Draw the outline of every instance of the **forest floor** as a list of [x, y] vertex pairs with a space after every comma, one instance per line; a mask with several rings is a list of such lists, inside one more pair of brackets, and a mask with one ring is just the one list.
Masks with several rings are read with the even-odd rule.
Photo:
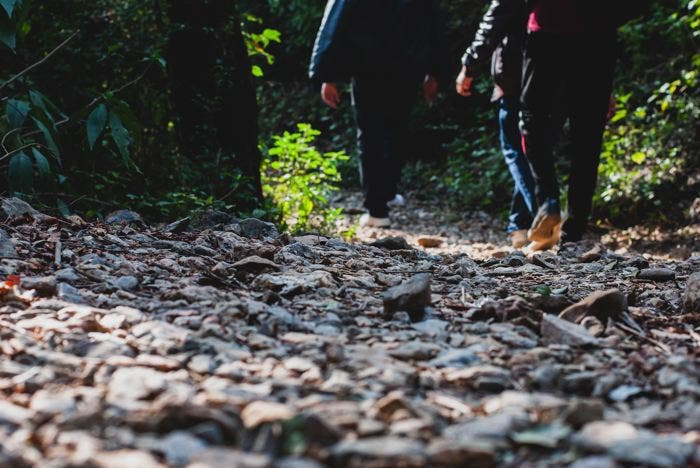
[[[20, 203], [4, 199], [0, 213], [0, 333], [0, 466], [209, 467], [416, 467], [567, 466], [700, 466], [700, 229], [697, 225], [673, 232], [639, 229], [606, 232], [601, 243], [593, 239], [529, 257], [510, 250], [500, 222], [484, 214], [454, 214], [412, 201], [395, 213], [397, 230], [360, 230], [354, 243], [315, 235], [292, 237], [259, 220], [236, 220], [216, 212], [161, 228], [150, 228], [124, 212], [110, 224], [87, 224], [76, 218], [66, 221], [45, 216]], [[352, 209], [360, 203], [352, 193], [342, 202]]]

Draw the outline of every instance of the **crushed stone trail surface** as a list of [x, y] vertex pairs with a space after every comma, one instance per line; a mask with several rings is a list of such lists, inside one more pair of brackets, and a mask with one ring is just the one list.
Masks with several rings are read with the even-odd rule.
[[447, 220], [414, 203], [397, 211], [402, 231], [361, 230], [355, 243], [313, 235], [295, 237], [278, 233], [273, 226], [257, 220], [236, 220], [218, 212], [151, 230], [138, 218], [122, 212], [115, 225], [69, 222], [44, 216], [19, 202], [2, 200], [0, 239], [0, 409], [0, 466], [386, 467], [593, 466], [700, 466], [700, 256], [692, 251], [671, 259], [615, 250], [590, 240], [529, 258], [505, 248], [506, 236], [486, 216]]

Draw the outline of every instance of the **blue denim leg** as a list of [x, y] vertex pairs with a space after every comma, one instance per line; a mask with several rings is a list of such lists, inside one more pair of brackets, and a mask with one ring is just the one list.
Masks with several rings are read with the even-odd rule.
[[506, 163], [513, 178], [515, 187], [507, 232], [529, 228], [537, 211], [537, 204], [535, 196], [535, 182], [528, 162], [522, 150], [521, 141], [521, 136], [518, 125], [519, 119], [519, 99], [512, 97], [503, 97], [500, 101], [499, 121], [500, 127], [500, 142]]

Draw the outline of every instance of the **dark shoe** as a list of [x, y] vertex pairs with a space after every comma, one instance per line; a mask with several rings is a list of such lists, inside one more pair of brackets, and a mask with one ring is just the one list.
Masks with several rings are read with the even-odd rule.
[[569, 216], [564, 223], [562, 228], [561, 241], [562, 244], [568, 242], [580, 242], [583, 238], [584, 228], [579, 221], [578, 223], [575, 218]]
[[528, 232], [528, 239], [533, 242], [544, 243], [549, 243], [559, 234], [558, 229], [560, 227], [562, 220], [559, 201], [550, 199], [541, 206], [534, 220], [531, 228]]
[[582, 233], [578, 232], [575, 233], [571, 232], [562, 232], [560, 240], [560, 243], [563, 244], [571, 242], [577, 242], [582, 241], [583, 237]]

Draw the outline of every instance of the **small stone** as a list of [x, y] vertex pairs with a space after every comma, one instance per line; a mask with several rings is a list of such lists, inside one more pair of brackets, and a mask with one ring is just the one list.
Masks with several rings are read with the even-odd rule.
[[66, 393], [59, 393], [54, 391], [44, 390], [39, 390], [33, 395], [31, 402], [30, 409], [39, 413], [50, 415], [67, 414], [76, 409], [76, 401], [73, 395]]
[[575, 400], [569, 404], [562, 416], [563, 420], [568, 424], [575, 428], [579, 428], [588, 423], [598, 421], [603, 419], [605, 406], [600, 400], [590, 399], [586, 399], [582, 400]]
[[430, 305], [431, 301], [431, 290], [430, 286], [431, 274], [423, 273], [425, 274], [419, 274], [399, 285], [391, 288], [384, 293], [383, 297], [385, 317], [390, 317], [394, 312], [401, 311], [409, 312], [413, 321], [421, 320], [424, 315], [426, 307]]
[[686, 313], [700, 312], [700, 272], [691, 275], [688, 279], [683, 298], [683, 308]]
[[638, 437], [614, 442], [609, 449], [610, 455], [619, 462], [636, 466], [669, 467], [687, 467], [695, 452], [695, 446], [676, 437], [664, 436], [645, 435]]
[[69, 267], [62, 269], [55, 271], [55, 277], [57, 281], [61, 282], [65, 282], [69, 283], [78, 281], [82, 278], [75, 272], [74, 268]]
[[274, 224], [266, 222], [253, 218], [241, 220], [238, 224], [240, 230], [240, 234], [244, 237], [254, 239], [264, 239], [266, 238], [271, 239], [276, 238], [279, 234]]
[[128, 467], [151, 468], [165, 468], [165, 466], [157, 461], [154, 456], [144, 451], [123, 449], [125, 450], [119, 450], [107, 452], [100, 452], [93, 456], [92, 463], [100, 468], [121, 468]]
[[443, 244], [443, 240], [438, 238], [432, 237], [420, 237], [417, 241], [420, 246], [426, 248], [438, 248]]
[[322, 468], [324, 466], [315, 461], [310, 459], [291, 457], [287, 458], [284, 458], [275, 463], [275, 468]]
[[402, 419], [406, 419], [414, 415], [414, 411], [411, 405], [400, 391], [396, 391], [391, 393], [380, 399], [374, 404], [373, 409], [378, 419], [386, 423], [393, 422]]
[[26, 277], [21, 279], [21, 285], [22, 289], [31, 290], [35, 290], [37, 294], [44, 297], [48, 297], [52, 296], [56, 293], [58, 285], [56, 278], [52, 276], [46, 276], [44, 277]]
[[255, 428], [262, 424], [266, 423], [291, 419], [294, 415], [294, 411], [289, 407], [283, 404], [269, 401], [255, 401], [246, 406], [241, 413], [241, 418], [244, 424], [248, 428]]
[[674, 271], [667, 268], [648, 268], [640, 271], [637, 275], [637, 279], [647, 280], [655, 282], [664, 282], [671, 281], [675, 279], [676, 275]]
[[167, 462], [172, 465], [186, 465], [197, 454], [206, 449], [206, 444], [200, 439], [187, 432], [181, 431], [174, 431], [158, 442], [158, 447], [159, 451], [164, 454]]
[[66, 283], [58, 283], [57, 294], [59, 298], [72, 303], [81, 304], [85, 302], [80, 290]]
[[128, 291], [133, 290], [137, 288], [139, 284], [139, 282], [137, 278], [133, 276], [123, 276], [116, 279], [113, 283], [116, 288], [120, 290]]
[[495, 451], [492, 446], [487, 443], [472, 441], [460, 441], [440, 439], [436, 439], [431, 442], [427, 449], [429, 460], [429, 466], [443, 466], [448, 467], [467, 466], [471, 468], [490, 468], [496, 466]]
[[617, 289], [612, 289], [605, 291], [596, 291], [581, 301], [565, 309], [558, 317], [571, 322], [580, 324], [584, 317], [593, 316], [605, 322], [610, 318], [615, 318], [628, 310], [627, 296]]
[[358, 467], [370, 466], [375, 467], [393, 467], [416, 468], [425, 466], [427, 454], [422, 442], [394, 437], [380, 437], [355, 440], [347, 440], [335, 445], [330, 451], [337, 466]]
[[623, 385], [616, 388], [609, 393], [608, 397], [613, 401], [621, 402], [626, 401], [631, 398], [643, 392], [643, 389], [637, 386]]
[[257, 274], [267, 271], [275, 271], [280, 269], [279, 265], [267, 259], [262, 258], [258, 256], [250, 256], [239, 261], [233, 264], [233, 268], [240, 272], [252, 273]]
[[607, 456], [589, 456], [576, 461], [568, 467], [570, 468], [619, 468], [619, 465], [615, 461], [615, 460]]
[[630, 424], [625, 422], [605, 421], [597, 421], [586, 424], [581, 431], [573, 436], [573, 440], [576, 445], [586, 450], [593, 452], [605, 452], [617, 442], [636, 438], [639, 434], [636, 428]]
[[272, 460], [266, 455], [240, 452], [236, 450], [220, 448], [210, 448], [196, 454], [191, 461], [187, 468], [219, 468], [223, 467], [240, 468], [273, 468]]
[[598, 340], [588, 332], [585, 328], [552, 315], [547, 314], [543, 318], [541, 325], [541, 333], [543, 341], [547, 344], [563, 344], [576, 347], [581, 347], [594, 346], [598, 345]]
[[137, 213], [133, 211], [129, 210], [119, 210], [109, 214], [105, 219], [105, 224], [118, 224], [129, 225], [133, 224], [138, 225], [144, 225], [142, 217]]
[[388, 237], [377, 240], [369, 245], [383, 249], [391, 251], [404, 250], [411, 250], [411, 247], [408, 243], [405, 238], [401, 237]]
[[446, 439], [460, 441], [477, 441], [486, 443], [496, 447], [508, 446], [508, 436], [514, 432], [524, 430], [532, 425], [530, 418], [523, 412], [505, 412], [483, 417], [477, 418], [455, 425], [447, 427], [442, 434]]
[[108, 388], [107, 402], [116, 406], [127, 405], [131, 402], [148, 399], [161, 392], [167, 387], [167, 380], [164, 374], [155, 370], [143, 367], [118, 368], [111, 377]]
[[401, 360], [415, 360], [422, 361], [434, 358], [441, 350], [440, 346], [434, 344], [421, 341], [409, 341], [411, 342], [401, 344], [398, 348], [390, 351], [389, 354], [394, 357]]

